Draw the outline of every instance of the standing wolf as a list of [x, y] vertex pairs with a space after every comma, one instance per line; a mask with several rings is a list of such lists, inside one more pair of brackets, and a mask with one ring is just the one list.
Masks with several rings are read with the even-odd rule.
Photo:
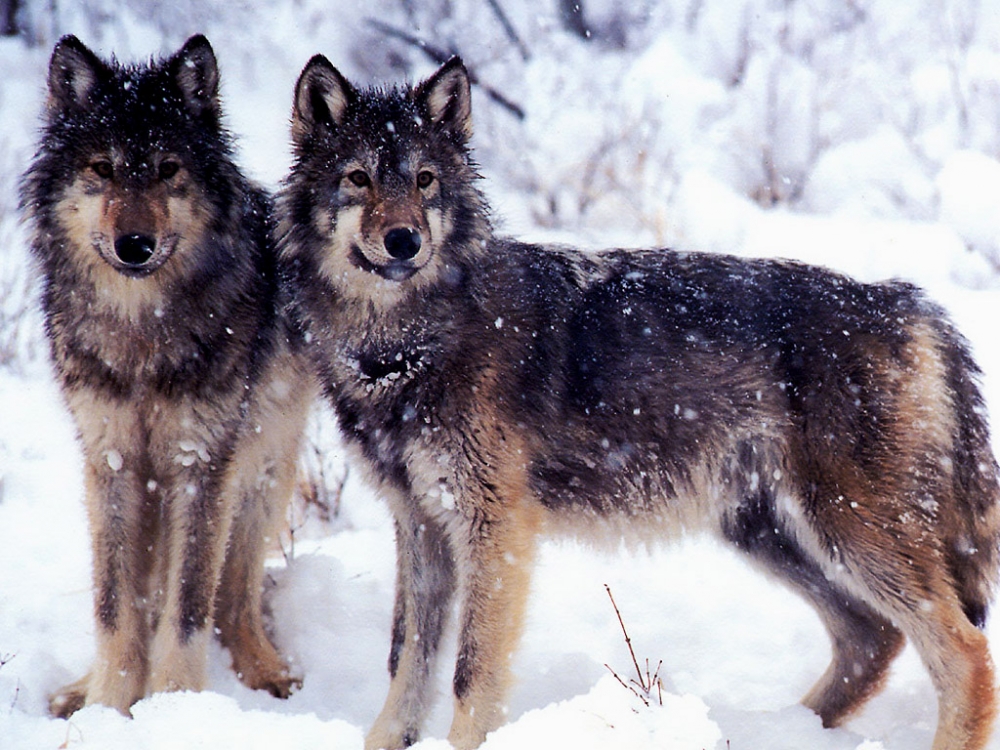
[[398, 565], [388, 699], [367, 740], [368, 748], [408, 746], [416, 740], [432, 694], [428, 683], [454, 592], [461, 592], [459, 644], [454, 679], [455, 713], [449, 739], [458, 748], [472, 748], [502, 722], [510, 659], [521, 629], [536, 537], [541, 530], [569, 529], [588, 537], [668, 537], [690, 529], [710, 529], [815, 605], [833, 641], [833, 663], [803, 700], [830, 726], [840, 724], [878, 689], [908, 636], [931, 674], [940, 701], [935, 750], [983, 748], [994, 717], [993, 669], [982, 627], [998, 569], [998, 483], [975, 366], [964, 340], [918, 289], [902, 283], [865, 285], [825, 270], [796, 263], [655, 250], [584, 253], [494, 237], [469, 155], [471, 85], [457, 58], [415, 88], [358, 91], [320, 55], [307, 64], [296, 86], [293, 111], [294, 166], [277, 203], [280, 246], [307, 346], [343, 429], [391, 506], [397, 531]]
[[103, 62], [73, 36], [62, 39], [51, 57], [45, 128], [39, 149], [22, 185], [22, 206], [33, 226], [33, 251], [43, 276], [43, 303], [54, 366], [82, 441], [94, 570], [97, 659], [89, 675], [52, 697], [51, 711], [64, 717], [85, 704], [102, 703], [124, 711], [150, 691], [202, 688], [205, 681], [206, 648], [216, 628], [244, 684], [285, 697], [297, 682], [265, 635], [261, 609], [264, 550], [290, 491], [301, 428], [313, 390], [289, 354], [279, 304], [269, 198], [243, 177], [232, 161], [230, 139], [221, 124], [216, 57], [206, 38], [196, 35], [168, 61], [138, 67]]

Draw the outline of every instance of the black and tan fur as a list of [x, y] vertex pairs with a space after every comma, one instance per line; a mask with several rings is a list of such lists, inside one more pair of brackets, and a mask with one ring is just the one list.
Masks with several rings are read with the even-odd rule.
[[205, 37], [196, 36], [167, 61], [134, 66], [103, 62], [73, 36], [58, 42], [51, 59], [45, 125], [37, 153], [22, 185], [22, 206], [33, 228], [32, 249], [43, 279], [42, 299], [55, 372], [78, 429], [85, 462], [85, 487], [93, 553], [97, 656], [90, 674], [52, 696], [51, 711], [64, 717], [85, 704], [102, 703], [127, 713], [134, 702], [153, 691], [203, 688], [206, 677], [206, 648], [215, 630], [232, 654], [233, 666], [245, 684], [285, 697], [297, 682], [266, 636], [261, 611], [264, 554], [290, 492], [302, 423], [314, 388], [288, 350], [278, 293], [269, 196], [245, 179], [232, 161], [230, 138], [221, 125], [216, 57]]
[[319, 55], [306, 66], [296, 86], [293, 113], [294, 166], [278, 202], [280, 248], [308, 349], [346, 436], [394, 512], [398, 566], [388, 698], [366, 741], [369, 748], [412, 745], [430, 706], [430, 676], [455, 593], [460, 596], [458, 653], [454, 674], [455, 714], [449, 738], [457, 748], [472, 748], [503, 721], [510, 658], [519, 637], [537, 535], [562, 529], [593, 538], [666, 538], [690, 530], [708, 530], [727, 541], [815, 605], [831, 636], [834, 660], [804, 700], [830, 726], [838, 725], [879, 689], [906, 636], [925, 662], [941, 701], [934, 750], [981, 749], [990, 735], [994, 712], [993, 669], [982, 627], [997, 577], [999, 520], [997, 474], [975, 365], [964, 340], [921, 291], [905, 283], [863, 284], [823, 269], [790, 262], [655, 250], [586, 253], [501, 239], [493, 235], [468, 150], [471, 126], [469, 77], [456, 59], [415, 88], [358, 91]]

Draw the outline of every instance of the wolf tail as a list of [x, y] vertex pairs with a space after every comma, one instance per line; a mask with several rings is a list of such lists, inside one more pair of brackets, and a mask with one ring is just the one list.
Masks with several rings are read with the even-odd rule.
[[986, 408], [978, 383], [981, 371], [973, 359], [966, 341], [954, 328], [939, 319], [939, 334], [955, 418], [953, 441], [954, 448], [952, 481], [956, 515], [950, 537], [945, 538], [947, 559], [964, 612], [970, 621], [979, 628], [984, 627], [1000, 571], [1000, 490], [998, 466], [992, 450]]

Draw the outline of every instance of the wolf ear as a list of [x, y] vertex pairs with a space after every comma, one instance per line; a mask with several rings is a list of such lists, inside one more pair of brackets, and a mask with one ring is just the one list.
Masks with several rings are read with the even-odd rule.
[[73, 107], [86, 107], [91, 92], [98, 81], [108, 70], [105, 64], [75, 36], [67, 35], [58, 42], [51, 57], [48, 75], [49, 98], [48, 105], [51, 110]]
[[471, 105], [471, 84], [469, 75], [461, 59], [456, 56], [450, 59], [429, 78], [418, 86], [414, 92], [416, 102], [424, 108], [433, 123], [443, 127], [464, 141], [469, 139], [472, 134]]
[[173, 78], [180, 91], [189, 110], [198, 115], [208, 112], [219, 114], [218, 92], [219, 84], [219, 75], [217, 62], [214, 51], [206, 37], [200, 34], [190, 37], [179, 52], [170, 59], [169, 68]]
[[357, 96], [355, 89], [323, 55], [315, 55], [307, 64], [300, 75], [296, 85], [292, 121], [292, 135], [294, 143], [301, 143], [319, 124], [334, 128], [343, 123], [348, 106]]

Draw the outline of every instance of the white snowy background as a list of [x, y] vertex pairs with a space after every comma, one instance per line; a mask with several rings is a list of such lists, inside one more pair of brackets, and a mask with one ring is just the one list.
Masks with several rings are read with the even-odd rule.
[[[489, 0], [268, 0], [258, 3], [81, 0], [77, 3], [28, 1], [21, 14], [24, 36], [0, 39], [0, 749], [357, 748], [385, 698], [393, 577], [392, 529], [381, 501], [349, 475], [332, 520], [299, 503], [272, 563], [270, 597], [277, 640], [304, 679], [304, 688], [285, 702], [241, 687], [218, 646], [211, 655], [210, 689], [202, 694], [160, 694], [135, 705], [133, 720], [94, 706], [63, 722], [46, 716], [46, 694], [85, 672], [93, 654], [89, 543], [82, 502], [81, 461], [70, 421], [51, 378], [16, 199], [16, 182], [32, 154], [50, 49], [60, 34], [74, 33], [103, 55], [131, 61], [171, 53], [193, 32], [207, 33], [221, 61], [225, 105], [246, 171], [273, 189], [288, 167], [287, 127], [293, 81], [312, 53], [323, 52], [351, 79], [362, 84], [423, 78], [436, 67], [423, 51], [374, 27], [371, 18], [462, 55], [481, 80], [524, 109], [521, 120], [476, 89], [474, 143], [502, 232], [585, 245], [661, 245], [753, 256], [784, 256], [827, 265], [869, 281], [898, 276], [926, 286], [967, 335], [985, 372], [984, 390], [995, 414], [1000, 408], [1000, 6], [989, 0], [591, 0], [583, 4], [591, 34], [586, 40], [563, 29], [555, 0], [500, 0], [521, 45], [505, 32]], [[797, 701], [825, 669], [830, 650], [821, 624], [809, 607], [712, 542], [693, 538], [663, 549], [607, 555], [561, 540], [542, 547], [506, 725], [487, 739], [485, 750], [549, 747], [693, 750], [919, 750], [930, 746], [936, 720], [935, 692], [911, 648], [895, 663], [886, 689], [843, 729], [827, 730]], [[640, 660], [663, 661], [663, 696], [649, 707], [615, 681], [605, 663], [627, 680], [633, 667], [604, 584], [613, 590]], [[312, 467], [334, 494], [344, 469], [330, 415], [319, 411], [310, 435], [324, 455]], [[419, 748], [443, 750], [450, 715], [449, 668], [441, 669], [438, 705]], [[1000, 654], [1000, 617], [987, 630]]]

